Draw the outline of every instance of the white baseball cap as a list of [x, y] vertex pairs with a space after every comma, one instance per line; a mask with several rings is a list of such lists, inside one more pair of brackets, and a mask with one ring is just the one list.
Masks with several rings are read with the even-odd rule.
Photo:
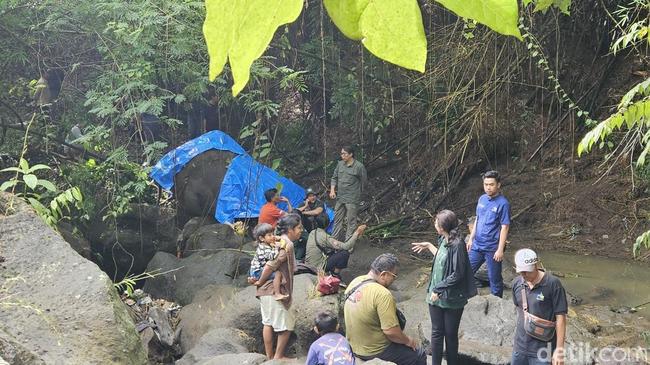
[[515, 257], [515, 263], [516, 267], [515, 268], [517, 273], [524, 272], [532, 272], [536, 270], [536, 265], [538, 261], [537, 254], [533, 250], [529, 249], [521, 249], [516, 252]]

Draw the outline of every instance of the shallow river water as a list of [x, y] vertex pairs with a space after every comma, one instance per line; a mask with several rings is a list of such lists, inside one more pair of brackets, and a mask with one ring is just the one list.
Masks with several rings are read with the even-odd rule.
[[[565, 287], [569, 292], [583, 300], [582, 304], [608, 305], [614, 307], [626, 306], [631, 307], [638, 306], [644, 303], [650, 302], [650, 266], [642, 263], [601, 257], [548, 251], [538, 251], [538, 255], [546, 269], [557, 273]], [[650, 303], [639, 310], [644, 313], [650, 314]]]

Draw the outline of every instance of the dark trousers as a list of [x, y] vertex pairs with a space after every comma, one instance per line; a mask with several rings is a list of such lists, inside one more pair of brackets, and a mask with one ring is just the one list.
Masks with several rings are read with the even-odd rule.
[[551, 359], [540, 359], [536, 356], [530, 356], [520, 352], [514, 351], [512, 355], [511, 365], [542, 365], [551, 364]]
[[334, 253], [327, 258], [327, 264], [326, 262], [325, 272], [334, 272], [335, 269], [342, 269], [347, 268], [348, 262], [350, 254], [347, 250], [341, 250]]
[[356, 356], [365, 361], [377, 358], [386, 361], [392, 362], [398, 365], [426, 365], [427, 361], [426, 354], [423, 349], [419, 348], [415, 350], [402, 344], [391, 343], [383, 352], [377, 355], [369, 356], [369, 357], [357, 355]]
[[296, 259], [300, 262], [303, 262], [305, 258], [306, 254], [306, 247], [308, 236], [307, 232], [303, 231], [300, 238], [294, 242], [294, 255]]
[[496, 296], [503, 297], [502, 262], [495, 261], [493, 257], [496, 250], [488, 250], [478, 249], [473, 245], [468, 254], [470, 263], [472, 267], [472, 271], [476, 273], [482, 264], [486, 262], [491, 293]]
[[464, 308], [454, 309], [444, 308], [434, 305], [429, 305], [429, 310], [432, 328], [431, 339], [432, 365], [439, 365], [442, 363], [443, 351], [443, 340], [446, 347], [447, 356], [446, 357], [448, 365], [456, 365], [460, 364], [458, 358], [458, 331]]

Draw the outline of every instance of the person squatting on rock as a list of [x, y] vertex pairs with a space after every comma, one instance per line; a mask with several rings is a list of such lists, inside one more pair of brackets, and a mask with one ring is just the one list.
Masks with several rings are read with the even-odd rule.
[[340, 278], [340, 274], [341, 270], [347, 268], [350, 255], [358, 239], [364, 232], [367, 227], [366, 225], [359, 226], [348, 240], [344, 242], [339, 241], [325, 231], [325, 229], [329, 224], [329, 219], [326, 214], [316, 217], [317, 228], [310, 233], [307, 242], [305, 261], [307, 264], [316, 268], [322, 268], [324, 271]]
[[[249, 272], [249, 276], [258, 280], [252, 284], [259, 287], [266, 282], [260, 280], [263, 269], [267, 264], [271, 267], [275, 267], [276, 263], [272, 262], [279, 256], [280, 251], [286, 251], [286, 242], [279, 237], [274, 235], [274, 229], [269, 223], [261, 223], [254, 227], [253, 234], [257, 241], [257, 247], [256, 252], [251, 261], [251, 266]], [[281, 293], [282, 273], [279, 271], [273, 271], [267, 279], [273, 280], [274, 300], [280, 300], [285, 299], [287, 295]]]
[[275, 228], [280, 218], [288, 214], [276, 206], [278, 202], [286, 202], [288, 206], [288, 213], [292, 212], [292, 207], [290, 201], [285, 197], [278, 195], [278, 189], [272, 188], [265, 191], [264, 195], [267, 202], [261, 207], [258, 219], [258, 223], [266, 223], [270, 224]]
[[355, 365], [355, 358], [350, 346], [346, 338], [338, 332], [339, 328], [338, 321], [335, 315], [330, 311], [324, 311], [318, 313], [315, 319], [314, 331], [321, 337], [311, 344], [305, 365]]
[[418, 347], [416, 340], [404, 334], [399, 322], [395, 300], [388, 288], [398, 277], [399, 259], [393, 254], [386, 253], [377, 257], [372, 263], [368, 274], [357, 277], [349, 285], [345, 293], [344, 312], [346, 335], [356, 356], [364, 360], [369, 360], [375, 358], [396, 363], [398, 365], [426, 365], [426, 355], [422, 348]]
[[513, 301], [517, 309], [517, 322], [514, 339], [513, 351], [511, 365], [536, 365], [543, 364], [564, 365], [564, 351], [568, 305], [565, 291], [559, 279], [541, 269], [537, 255], [532, 249], [521, 249], [515, 253], [515, 271], [521, 275], [514, 279], [512, 286]]
[[426, 301], [429, 305], [429, 310], [432, 328], [431, 338], [432, 364], [438, 365], [442, 364], [443, 350], [443, 339], [446, 349], [447, 365], [456, 365], [460, 364], [458, 357], [458, 331], [464, 308], [470, 298], [477, 294], [472, 271], [463, 240], [459, 237], [458, 226], [458, 220], [455, 214], [449, 210], [441, 210], [434, 219], [434, 225], [440, 237], [437, 248], [430, 242], [424, 242], [412, 243], [412, 250], [417, 253], [427, 250], [434, 255], [431, 272], [430, 282], [428, 287]]
[[[266, 356], [270, 359], [285, 359], [285, 351], [291, 333], [294, 329], [295, 323], [295, 316], [291, 310], [294, 272], [296, 265], [294, 253], [293, 241], [300, 237], [302, 230], [300, 218], [297, 214], [287, 214], [278, 221], [278, 230], [286, 244], [285, 250], [280, 251], [276, 259], [264, 266], [259, 282], [266, 282], [257, 288], [256, 297], [260, 299], [260, 304], [263, 328], [263, 339]], [[280, 288], [280, 293], [288, 296], [284, 299], [277, 302], [274, 298], [275, 293], [272, 281], [266, 281], [270, 275], [272, 271], [281, 272], [283, 278]], [[253, 285], [257, 280], [251, 277], [247, 281]], [[277, 343], [274, 350], [274, 333], [277, 333]], [[275, 266], [269, 264], [274, 262]]]
[[[352, 236], [357, 225], [357, 216], [362, 192], [367, 180], [367, 174], [364, 165], [355, 158], [353, 147], [344, 147], [341, 151], [341, 161], [338, 162], [331, 179], [330, 194], [330, 199], [336, 199], [333, 237], [341, 241], [345, 241]], [[344, 231], [344, 223], [347, 229]]]
[[482, 177], [485, 194], [479, 198], [476, 210], [476, 220], [468, 242], [466, 246], [473, 272], [477, 272], [484, 261], [487, 266], [491, 293], [496, 296], [503, 297], [502, 263], [510, 222], [510, 205], [508, 201], [500, 192], [500, 174], [496, 171], [487, 171]]

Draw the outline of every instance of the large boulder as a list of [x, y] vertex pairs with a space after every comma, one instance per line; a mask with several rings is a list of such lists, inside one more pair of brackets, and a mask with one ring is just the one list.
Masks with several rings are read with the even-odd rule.
[[[180, 343], [182, 352], [186, 353], [196, 346], [203, 335], [212, 329], [217, 328], [226, 328], [232, 323], [234, 318], [242, 313], [255, 313], [259, 311], [259, 303], [255, 296], [255, 292], [254, 287], [250, 286], [238, 293], [242, 289], [227, 285], [210, 285], [200, 291], [196, 294], [192, 303], [185, 306], [180, 310], [178, 327], [180, 332]], [[238, 313], [231, 313], [225, 310], [227, 307], [231, 310], [236, 309]], [[236, 295], [237, 299], [233, 299]]]
[[221, 184], [226, 173], [230, 162], [234, 156], [232, 152], [216, 150], [209, 150], [196, 156], [185, 165], [181, 171], [174, 176], [174, 194], [178, 202], [179, 223], [183, 224], [191, 217], [199, 217], [214, 216], [216, 205], [216, 199], [219, 195]]
[[228, 354], [220, 355], [201, 361], [196, 365], [221, 365], [225, 364], [250, 365], [259, 365], [266, 362], [266, 356], [262, 354], [256, 353], [240, 353], [238, 354]]
[[226, 250], [207, 255], [193, 255], [187, 258], [179, 259], [173, 255], [159, 251], [149, 263], [146, 270], [151, 273], [161, 273], [153, 278], [147, 279], [144, 287], [144, 291], [157, 298], [163, 298], [184, 305], [191, 303], [195, 295], [202, 289], [209, 285], [230, 284], [244, 284], [250, 263], [250, 255], [236, 250]]
[[[191, 351], [194, 347], [203, 342], [202, 337], [210, 331], [221, 328], [238, 328], [256, 340], [252, 348], [263, 352], [262, 339], [262, 327], [259, 301], [255, 296], [255, 287], [249, 286], [237, 292], [229, 291], [226, 287], [220, 286], [202, 292], [193, 303], [183, 308], [179, 314], [180, 320], [179, 327], [181, 332], [180, 337], [181, 346], [184, 351]], [[322, 310], [330, 310], [340, 315], [339, 295], [319, 296], [314, 288], [317, 280], [315, 275], [304, 274], [294, 276], [294, 285], [292, 310], [297, 318], [293, 338], [288, 353], [299, 354], [306, 354], [310, 345], [317, 337], [313, 330], [315, 314]]]
[[147, 356], [132, 322], [111, 281], [95, 264], [81, 257], [60, 235], [50, 228], [22, 200], [11, 195], [2, 193], [0, 197], [0, 212], [9, 212], [7, 216], [0, 215], [1, 252], [5, 260], [0, 280], [0, 289], [3, 294], [3, 307], [9, 309], [0, 311], [0, 356], [15, 364], [25, 363], [36, 364], [147, 364]]
[[182, 244], [183, 250], [183, 257], [187, 257], [194, 253], [198, 253], [202, 255], [208, 255], [225, 248], [237, 249], [245, 244], [244, 238], [235, 234], [234, 230], [229, 225], [221, 224], [211, 224], [198, 227]]
[[218, 328], [205, 333], [197, 344], [179, 360], [176, 363], [176, 365], [192, 365], [209, 359], [219, 355], [228, 354], [248, 353], [255, 343], [255, 340], [241, 330], [233, 328]]
[[181, 232], [177, 238], [177, 248], [182, 251], [186, 244], [187, 240], [202, 226], [214, 224], [219, 223], [212, 217], [207, 216], [205, 217], [194, 217], [190, 219], [184, 224]]

